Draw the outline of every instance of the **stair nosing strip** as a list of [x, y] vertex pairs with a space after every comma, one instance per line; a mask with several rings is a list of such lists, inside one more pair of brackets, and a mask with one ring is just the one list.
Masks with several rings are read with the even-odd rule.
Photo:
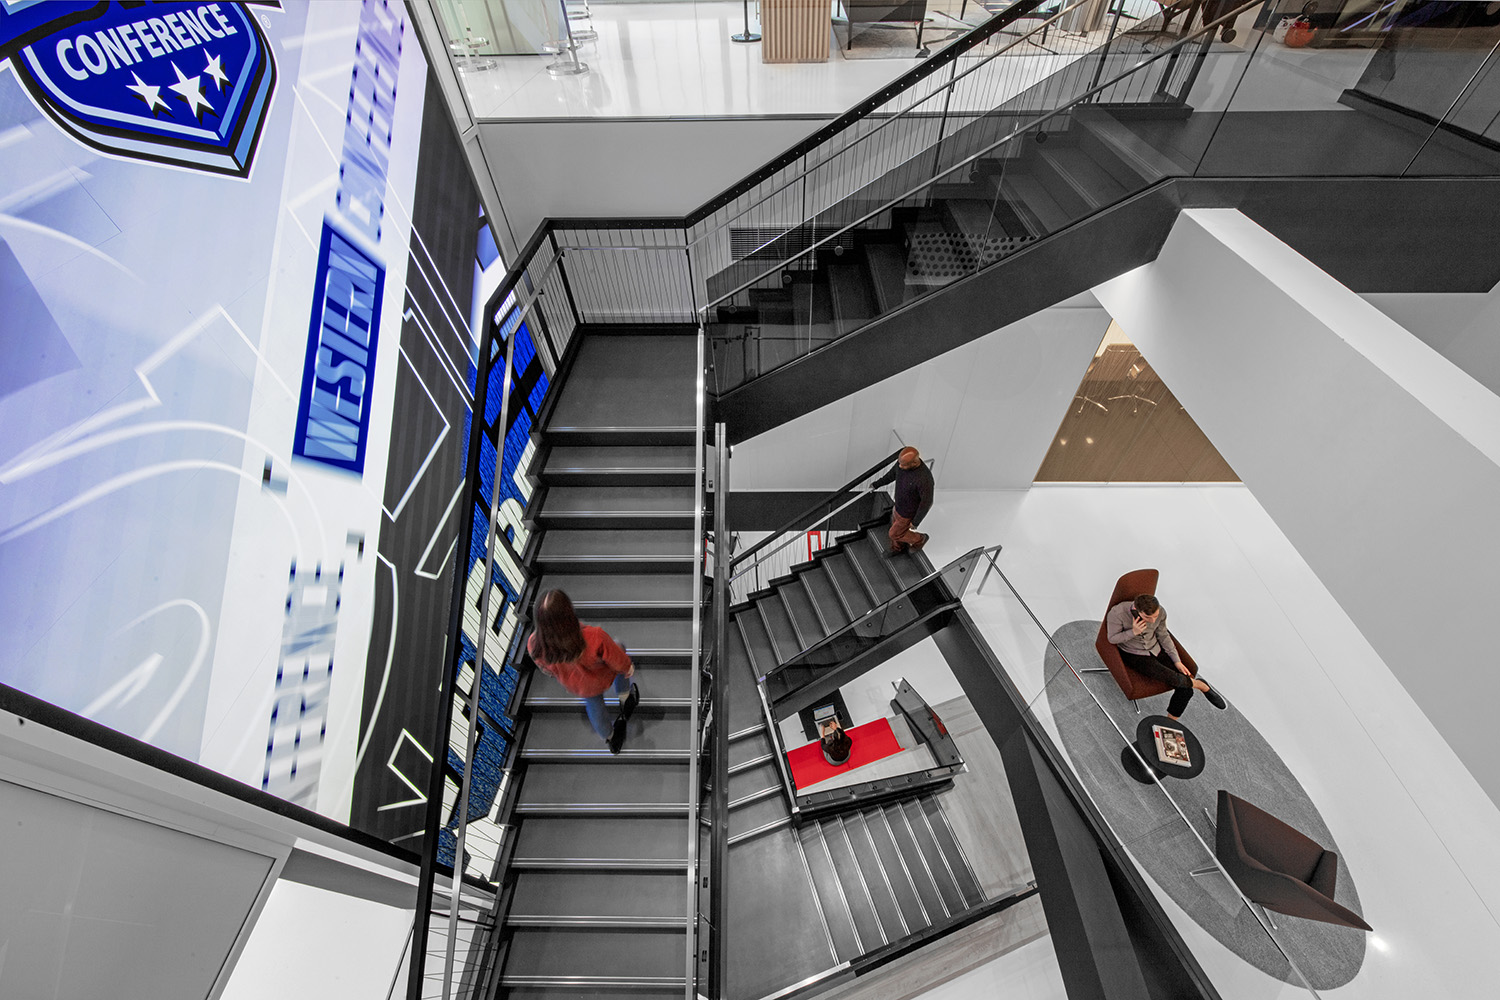
[[[816, 882], [812, 873], [805, 846], [801, 836], [794, 831], [793, 837], [806, 879], [806, 883], [825, 932], [825, 938], [830, 950], [830, 955], [834, 963], [840, 964], [837, 948], [827, 914], [824, 910]], [[846, 961], [843, 965], [848, 966]]]
[[747, 841], [774, 831], [783, 827], [790, 826], [792, 817], [788, 816], [771, 822], [747, 831], [731, 836], [728, 841], [728, 846], [732, 847]]
[[687, 982], [685, 977], [629, 977], [543, 976], [505, 975], [501, 979], [501, 985], [509, 988], [528, 987], [570, 987], [597, 988], [616, 987], [626, 989], [684, 989]]
[[692, 750], [666, 750], [662, 749], [640, 750], [632, 750], [627, 747], [618, 754], [610, 754], [607, 748], [593, 749], [522, 749], [519, 756], [529, 761], [568, 760], [596, 760], [625, 762], [636, 761], [686, 761], [692, 758]]
[[686, 814], [691, 810], [691, 803], [518, 803], [513, 810], [518, 814], [535, 816], [577, 814], [594, 815], [637, 814], [659, 814], [663, 815]]
[[678, 929], [685, 930], [691, 925], [687, 917], [645, 917], [629, 915], [617, 916], [510, 914], [503, 920], [506, 926], [523, 927], [637, 928], [671, 930]]
[[730, 801], [728, 805], [731, 810], [738, 807], [756, 802], [780, 793], [783, 789], [778, 785], [773, 785]]
[[849, 851], [849, 856], [872, 916], [882, 940], [882, 946], [891, 942], [879, 910], [875, 903], [866, 876], [847, 829], [847, 822], [842, 814], [834, 817], [838, 823], [840, 833]]
[[628, 466], [572, 467], [544, 468], [543, 475], [560, 474], [603, 474], [626, 473], [676, 474], [693, 475], [696, 470], [691, 467]]
[[921, 803], [923, 796], [911, 800], [921, 814], [923, 823], [932, 839], [944, 869], [958, 895], [960, 901], [966, 910], [968, 906], [962, 886], [953, 871], [952, 866], [943, 845], [932, 826], [930, 818]]
[[857, 814], [861, 821], [861, 826], [864, 831], [866, 840], [869, 844], [872, 856], [894, 906], [902, 931], [902, 937], [909, 936], [912, 932], [901, 905], [900, 899], [896, 896], [890, 875], [881, 856], [870, 829], [868, 819], [863, 811]]
[[900, 800], [891, 804], [897, 811], [906, 827], [917, 856], [936, 894], [938, 902], [944, 913], [944, 919], [950, 919], [953, 915], [950, 910], [920, 842], [917, 838], [913, 827]]
[[687, 859], [618, 859], [596, 858], [554, 858], [532, 857], [532, 858], [511, 858], [510, 867], [523, 869], [588, 870], [612, 869], [619, 870], [637, 870], [686, 871], [689, 863]]
[[774, 752], [756, 757], [732, 766], [728, 770], [727, 774], [731, 777], [767, 763], [774, 762], [775, 756]]
[[888, 816], [883, 806], [874, 807], [879, 813], [888, 835], [894, 852], [915, 898], [925, 926], [931, 926], [933, 922], [916, 884], [901, 848], [900, 842], [896, 838]]
[[848, 919], [850, 928], [854, 936], [857, 949], [861, 955], [867, 951], [855, 919], [832, 853], [831, 848], [824, 826], [823, 821], [819, 820], [816, 824], [819, 841], [823, 847], [833, 881], [839, 897], [843, 904], [845, 913]]
[[631, 554], [609, 555], [549, 555], [544, 552], [538, 555], [538, 562], [577, 562], [581, 563], [594, 562], [684, 562], [690, 564], [695, 560], [695, 554], [690, 552], [681, 554]]
[[542, 518], [553, 517], [598, 517], [607, 516], [638, 517], [654, 516], [694, 518], [696, 511], [689, 509], [684, 511], [671, 509], [655, 510], [560, 510], [549, 513], [544, 505], [537, 515]]
[[[577, 697], [537, 696], [526, 699], [525, 703], [528, 707], [541, 708], [576, 708], [581, 703]], [[638, 702], [638, 708], [690, 708], [693, 703], [693, 698], [668, 698], [662, 697], [650, 698], [642, 696]], [[606, 704], [617, 704], [619, 699], [606, 699]]]

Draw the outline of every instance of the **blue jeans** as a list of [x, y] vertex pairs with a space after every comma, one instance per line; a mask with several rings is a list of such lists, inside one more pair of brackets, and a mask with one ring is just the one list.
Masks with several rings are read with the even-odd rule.
[[[608, 715], [603, 695], [582, 699], [589, 720], [594, 730], [602, 740], [608, 741], [612, 733], [613, 721]], [[625, 675], [617, 675], [611, 689], [622, 700], [630, 691], [632, 681]]]

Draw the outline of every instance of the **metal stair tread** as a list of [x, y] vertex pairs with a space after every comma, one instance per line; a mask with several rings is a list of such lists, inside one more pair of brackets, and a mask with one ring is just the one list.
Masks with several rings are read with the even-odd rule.
[[529, 857], [514, 856], [509, 863], [512, 868], [531, 870], [622, 870], [645, 871], [687, 871], [688, 863], [687, 858], [637, 859]]
[[504, 922], [507, 926], [524, 927], [584, 927], [653, 929], [664, 930], [677, 929], [686, 930], [691, 923], [688, 917], [674, 917], [630, 915], [613, 916], [514, 914], [507, 914]]
[[616, 802], [602, 803], [573, 802], [559, 803], [533, 802], [524, 801], [516, 803], [515, 812], [520, 815], [638, 815], [655, 814], [664, 815], [687, 814], [691, 805], [686, 802]]

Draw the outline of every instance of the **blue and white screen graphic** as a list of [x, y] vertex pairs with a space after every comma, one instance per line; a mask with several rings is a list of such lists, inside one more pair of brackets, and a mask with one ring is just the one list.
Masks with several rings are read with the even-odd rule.
[[[0, 682], [402, 846], [418, 847], [431, 771], [447, 750], [434, 745], [437, 688], [466, 512], [463, 428], [474, 394], [465, 383], [479, 340], [472, 328], [477, 196], [427, 198], [420, 177], [434, 163], [463, 156], [428, 84], [428, 68], [400, 0], [290, 0], [254, 3], [0, 2]], [[468, 242], [434, 238], [457, 226]]]
[[43, 111], [72, 136], [101, 150], [247, 177], [277, 79], [272, 49], [251, 6], [227, 2], [204, 4], [77, 3], [0, 0], [0, 53]]

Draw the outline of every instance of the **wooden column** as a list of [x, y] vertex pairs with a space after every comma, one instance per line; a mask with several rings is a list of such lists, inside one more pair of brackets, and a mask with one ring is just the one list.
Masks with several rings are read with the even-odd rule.
[[827, 0], [762, 0], [761, 9], [763, 63], [824, 62], [829, 59], [831, 24], [830, 4]]

